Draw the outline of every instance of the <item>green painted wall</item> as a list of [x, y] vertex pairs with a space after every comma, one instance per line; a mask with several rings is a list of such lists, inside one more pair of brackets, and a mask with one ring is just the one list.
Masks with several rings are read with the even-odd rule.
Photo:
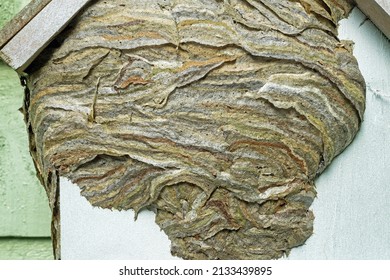
[[3, 260], [52, 260], [53, 256], [51, 242], [49, 238], [0, 238], [0, 261]]
[[19, 11], [21, 7], [29, 2], [30, 1], [22, 0], [0, 0], [0, 26], [3, 26], [5, 22], [6, 22], [15, 14]]
[[[42, 187], [35, 176], [35, 170], [30, 156], [28, 150], [28, 143], [26, 130], [22, 114], [17, 110], [22, 106], [23, 98], [23, 89], [20, 85], [19, 78], [15, 72], [4, 64], [0, 62], [0, 236], [21, 236], [25, 237], [34, 236], [50, 236], [50, 223], [51, 215], [46, 196]], [[0, 0], [0, 28], [26, 4], [30, 1], [27, 0]], [[2, 253], [0, 249], [0, 258]]]

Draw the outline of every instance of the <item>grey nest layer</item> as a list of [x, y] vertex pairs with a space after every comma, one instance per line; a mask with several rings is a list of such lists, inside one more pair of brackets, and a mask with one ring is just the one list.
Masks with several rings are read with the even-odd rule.
[[345, 0], [292, 0], [288, 1], [254, 0], [179, 0], [173, 1], [98, 0], [91, 3], [30, 67], [25, 105], [26, 120], [29, 129], [31, 150], [39, 175], [47, 190], [54, 215], [54, 224], [58, 226], [58, 176], [65, 176], [80, 186], [82, 195], [94, 206], [121, 210], [134, 209], [136, 213], [145, 208], [156, 212], [156, 222], [171, 239], [171, 254], [187, 259], [271, 259], [281, 257], [296, 246], [302, 245], [312, 233], [314, 216], [309, 208], [316, 194], [314, 180], [353, 139], [359, 128], [365, 107], [365, 84], [351, 49], [351, 43], [337, 39], [337, 23], [351, 11], [353, 2]]

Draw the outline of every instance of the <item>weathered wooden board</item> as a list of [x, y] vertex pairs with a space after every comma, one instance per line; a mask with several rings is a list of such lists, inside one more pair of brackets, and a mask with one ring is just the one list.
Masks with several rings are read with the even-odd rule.
[[3, 29], [0, 30], [0, 49], [11, 39], [27, 24], [52, 0], [33, 0], [28, 4], [11, 20], [5, 25]]
[[22, 29], [1, 49], [0, 56], [4, 61], [19, 73], [23, 71], [52, 40], [56, 35], [60, 33], [63, 29], [82, 7], [87, 4], [91, 0], [52, 0]]
[[390, 0], [356, 0], [358, 6], [375, 24], [390, 40]]

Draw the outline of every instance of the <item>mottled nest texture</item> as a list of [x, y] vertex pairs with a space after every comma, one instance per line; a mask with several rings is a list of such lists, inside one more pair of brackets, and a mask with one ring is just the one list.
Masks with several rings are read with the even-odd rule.
[[352, 10], [353, 2], [345, 0], [292, 0], [288, 1], [254, 0], [143, 0], [93, 1], [40, 56], [28, 70], [25, 110], [30, 139], [31, 151], [39, 175], [47, 191], [53, 212], [54, 246], [59, 259], [59, 176], [67, 177], [81, 188], [81, 193], [93, 206], [122, 210], [133, 209], [137, 212], [148, 208], [156, 213], [156, 222], [171, 240], [171, 253], [185, 259], [269, 259], [280, 258], [296, 246], [302, 245], [313, 232], [313, 213], [308, 209], [316, 195], [314, 180], [353, 139], [361, 123], [365, 105], [365, 84], [351, 49], [351, 43], [337, 39], [337, 24]]

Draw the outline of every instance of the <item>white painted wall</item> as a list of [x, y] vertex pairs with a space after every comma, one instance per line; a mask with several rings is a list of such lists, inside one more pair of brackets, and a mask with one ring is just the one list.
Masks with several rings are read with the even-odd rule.
[[62, 259], [76, 259], [80, 260], [91, 259], [119, 260], [124, 259], [174, 259], [170, 253], [170, 242], [165, 234], [161, 232], [159, 227], [154, 221], [155, 214], [150, 211], [142, 211], [138, 214], [138, 218], [134, 222], [134, 211], [120, 211], [105, 209], [94, 208], [86, 199], [80, 196], [80, 190], [78, 186], [74, 185], [66, 179], [61, 178], [61, 248]]
[[344, 39], [349, 39], [355, 41], [354, 53], [358, 60], [360, 68], [367, 84], [367, 105], [364, 122], [355, 140], [330, 166], [316, 181], [318, 197], [313, 203], [312, 208], [316, 217], [314, 225], [314, 234], [305, 245], [292, 251], [289, 259], [390, 259], [390, 43], [369, 20], [364, 22], [366, 17], [356, 8], [347, 21], [343, 21], [340, 27], [340, 36]]
[[[314, 234], [305, 245], [293, 250], [288, 259], [390, 259], [390, 80], [390, 43], [370, 21], [365, 21], [365, 16], [356, 8], [348, 19], [342, 22], [340, 32], [341, 38], [354, 40], [356, 44], [354, 52], [367, 83], [367, 109], [361, 130], [353, 143], [331, 165], [316, 182], [318, 193], [318, 197], [312, 206], [315, 215]], [[122, 212], [93, 208], [85, 199], [80, 196], [78, 187], [61, 178], [61, 209], [62, 259], [172, 259], [169, 250], [169, 240], [154, 222], [154, 214], [146, 212], [140, 214], [138, 220], [134, 223], [132, 211]]]

